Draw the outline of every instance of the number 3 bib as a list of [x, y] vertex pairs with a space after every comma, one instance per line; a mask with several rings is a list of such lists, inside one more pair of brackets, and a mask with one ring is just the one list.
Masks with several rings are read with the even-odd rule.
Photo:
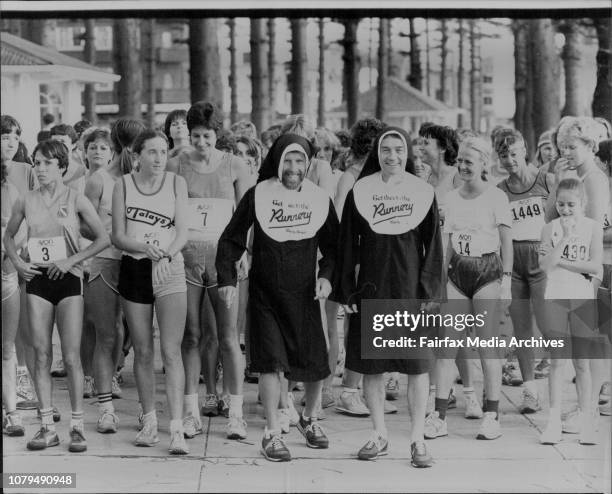
[[63, 236], [56, 236], [58, 237], [42, 238], [29, 238], [27, 244], [31, 262], [36, 263], [49, 263], [65, 259], [69, 256], [67, 256], [66, 242]]

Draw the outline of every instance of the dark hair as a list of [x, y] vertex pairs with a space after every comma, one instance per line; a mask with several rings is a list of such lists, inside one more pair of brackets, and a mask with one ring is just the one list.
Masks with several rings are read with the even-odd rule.
[[436, 139], [439, 145], [444, 151], [444, 160], [446, 164], [451, 166], [455, 164], [458, 152], [458, 143], [457, 132], [449, 126], [442, 126], [429, 122], [422, 124], [419, 130], [419, 136]]
[[0, 185], [4, 185], [6, 183], [8, 170], [7, 168], [6, 161], [3, 156], [0, 159]]
[[598, 146], [598, 151], [595, 153], [602, 163], [607, 163], [609, 173], [612, 168], [612, 161], [611, 157], [612, 153], [612, 139], [606, 139], [608, 140], [601, 141]]
[[158, 137], [161, 138], [168, 144], [168, 140], [166, 136], [163, 132], [148, 128], [145, 128], [136, 138], [133, 143], [133, 147], [132, 152], [139, 155], [142, 151], [146, 142], [147, 141]]
[[53, 124], [51, 123], [55, 122], [55, 118], [53, 114], [47, 113], [44, 116], [43, 114], [42, 121], [44, 125], [46, 125]]
[[347, 148], [351, 146], [351, 135], [349, 131], [344, 129], [342, 129], [335, 132], [336, 137], [337, 137], [340, 142], [340, 146], [343, 148]]
[[32, 161], [29, 155], [26, 145], [21, 141], [19, 141], [17, 151], [13, 157], [13, 161], [18, 162], [26, 163], [32, 166]]
[[375, 140], [378, 135], [380, 135], [385, 126], [383, 122], [375, 118], [366, 118], [357, 121], [350, 130], [351, 141], [350, 148], [356, 159], [361, 159], [367, 156], [372, 149]]
[[119, 156], [118, 160], [122, 174], [127, 174], [132, 171], [133, 163], [133, 158], [130, 149], [138, 135], [146, 129], [144, 123], [138, 120], [125, 118], [120, 118], [111, 126], [111, 140], [115, 153]]
[[74, 124], [74, 129], [78, 136], [80, 138], [85, 130], [93, 126], [92, 122], [88, 120], [83, 119]]
[[78, 136], [75, 130], [71, 125], [65, 124], [58, 124], [50, 129], [51, 135], [52, 137], [57, 135], [58, 136], [67, 136], [71, 139], [72, 145], [78, 140]]
[[12, 133], [14, 131], [20, 137], [22, 130], [20, 125], [18, 121], [13, 117], [9, 115], [0, 115], [0, 125], [1, 129], [0, 133], [3, 135]]
[[583, 201], [585, 197], [585, 188], [584, 183], [580, 180], [576, 178], [565, 178], [560, 181], [557, 187], [556, 192], [556, 198], [560, 191], [564, 190], [575, 191], [579, 194]]
[[92, 143], [98, 140], [104, 140], [109, 146], [112, 150], [112, 143], [110, 133], [108, 130], [100, 128], [95, 128], [88, 132], [85, 137], [83, 144], [83, 148], [85, 152], [85, 163], [88, 169], [90, 168], [86, 155], [88, 146]]
[[64, 176], [67, 171], [69, 163], [69, 151], [65, 145], [61, 142], [53, 139], [48, 139], [37, 144], [32, 154], [32, 160], [34, 161], [37, 153], [41, 153], [46, 159], [57, 159], [59, 169], [62, 170], [62, 176]]
[[214, 131], [218, 134], [222, 127], [223, 123], [223, 116], [215, 105], [209, 102], [204, 101], [200, 101], [193, 104], [188, 111], [186, 116], [187, 126], [190, 132], [197, 127], [203, 127]]
[[175, 121], [181, 119], [186, 120], [187, 110], [177, 109], [171, 111], [167, 116], [164, 123], [164, 132], [168, 140], [169, 145], [169, 149], [174, 149], [174, 143], [170, 133], [171, 124]]
[[231, 154], [237, 154], [236, 139], [232, 132], [221, 128], [218, 132], [216, 131], [217, 136], [215, 146], [216, 149], [227, 152]]
[[508, 152], [509, 147], [517, 143], [521, 143], [526, 147], [524, 139], [521, 133], [517, 130], [509, 128], [502, 128], [496, 132], [493, 138], [493, 147], [496, 153], [499, 154]]
[[48, 130], [42, 130], [38, 132], [37, 137], [37, 142], [39, 143], [45, 140], [47, 140], [51, 138], [51, 132]]
[[247, 148], [246, 154], [254, 159], [259, 162], [261, 158], [260, 153], [261, 155], [260, 146], [256, 140], [250, 137], [244, 135], [238, 136], [235, 140], [236, 144], [239, 143], [243, 143]]

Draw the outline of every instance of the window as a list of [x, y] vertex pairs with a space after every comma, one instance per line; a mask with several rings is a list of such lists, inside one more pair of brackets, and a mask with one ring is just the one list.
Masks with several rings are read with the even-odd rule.
[[493, 81], [493, 77], [491, 76], [486, 75], [484, 76], [483, 77], [483, 83], [492, 83]]
[[484, 104], [487, 105], [492, 105], [493, 102], [491, 97], [484, 97]]

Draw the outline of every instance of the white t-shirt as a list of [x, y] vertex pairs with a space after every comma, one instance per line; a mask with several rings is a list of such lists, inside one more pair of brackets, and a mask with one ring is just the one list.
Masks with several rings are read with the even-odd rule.
[[484, 254], [499, 252], [500, 242], [498, 229], [499, 225], [505, 225], [511, 227], [512, 221], [510, 214], [509, 202], [505, 193], [496, 187], [487, 187], [478, 197], [471, 199], [464, 199], [460, 194], [458, 189], [448, 192], [446, 196], [444, 232], [451, 235], [451, 242], [454, 249], [458, 254], [473, 257], [480, 257]]

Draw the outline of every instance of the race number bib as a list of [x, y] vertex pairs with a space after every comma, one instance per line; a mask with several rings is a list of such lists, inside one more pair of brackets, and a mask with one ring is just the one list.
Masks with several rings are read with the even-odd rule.
[[584, 261], [589, 259], [590, 254], [589, 250], [589, 246], [580, 237], [576, 236], [572, 236], [567, 244], [563, 249], [561, 257], [566, 260], [571, 261]]
[[300, 191], [288, 190], [277, 180], [267, 180], [258, 184], [255, 193], [255, 211], [258, 222], [265, 234], [277, 242], [295, 241], [313, 238], [325, 222], [329, 213], [330, 198], [325, 191], [305, 178]]
[[234, 209], [234, 201], [228, 199], [212, 198], [189, 198], [189, 229], [208, 236], [219, 237], [231, 219]]
[[541, 232], [545, 224], [544, 217], [543, 198], [535, 196], [513, 201], [510, 204], [510, 210], [513, 222], [512, 227], [512, 234], [513, 240], [540, 240]]
[[158, 231], [140, 232], [137, 236], [137, 241], [145, 243], [154, 245], [162, 250], [166, 251], [169, 246], [172, 242], [174, 238], [174, 232], [167, 230], [156, 230]]
[[483, 242], [478, 233], [474, 231], [460, 231], [451, 233], [451, 243], [453, 248], [456, 253], [462, 256], [477, 257], [482, 257], [483, 253]]
[[66, 242], [63, 236], [56, 236], [58, 237], [42, 238], [29, 238], [27, 244], [31, 263], [49, 263], [62, 260], [67, 258]]
[[421, 224], [431, 207], [434, 196], [434, 191], [432, 187], [414, 176], [407, 174], [394, 181], [386, 183], [382, 180], [381, 174], [377, 173], [366, 177], [356, 182], [353, 191], [356, 208], [376, 234], [399, 235], [407, 232], [417, 227]]

